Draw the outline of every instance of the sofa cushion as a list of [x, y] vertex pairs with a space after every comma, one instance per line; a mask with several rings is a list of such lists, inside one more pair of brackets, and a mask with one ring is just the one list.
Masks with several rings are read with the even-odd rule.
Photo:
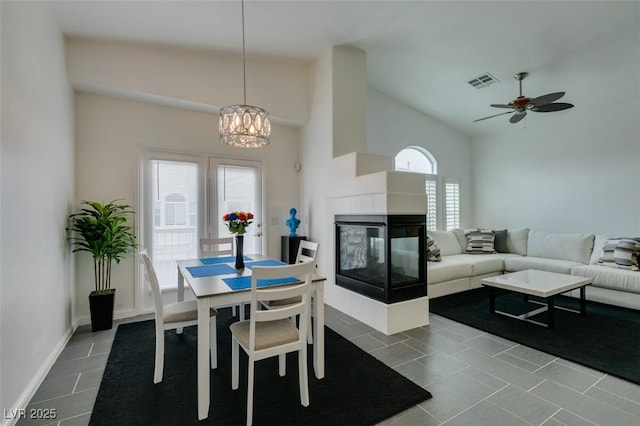
[[598, 263], [599, 265], [613, 267], [635, 271], [640, 270], [638, 263], [638, 256], [640, 252], [640, 243], [632, 239], [608, 239], [605, 244], [602, 252], [602, 256]]
[[481, 229], [477, 229], [465, 233], [467, 241], [466, 248], [466, 253], [483, 254], [488, 254], [495, 253], [494, 244], [494, 234], [492, 230]]
[[527, 227], [523, 229], [513, 230], [508, 230], [507, 235], [507, 249], [509, 253], [513, 253], [518, 254], [525, 256], [527, 255], [527, 242], [529, 230]]
[[458, 241], [454, 233], [450, 231], [428, 231], [428, 235], [430, 235], [433, 239], [440, 249], [442, 256], [446, 256], [456, 254], [461, 254], [463, 250]]
[[496, 252], [501, 253], [508, 253], [507, 242], [507, 238], [508, 232], [505, 228], [504, 230], [494, 230], [494, 247]]
[[540, 257], [550, 259], [554, 259], [572, 261], [587, 264], [589, 263], [594, 243], [594, 234], [564, 233], [556, 233], [532, 230], [528, 234], [527, 251], [527, 256]]
[[527, 256], [525, 257], [509, 257], [504, 260], [506, 271], [511, 272], [519, 271], [529, 269], [541, 270], [551, 272], [571, 274], [571, 267], [583, 265], [579, 262], [570, 261], [564, 260], [543, 258], [539, 257]]
[[605, 235], [601, 234], [596, 234], [594, 240], [594, 245], [590, 259], [589, 264], [598, 264], [600, 259], [603, 254], [603, 250], [607, 240], [610, 238]]
[[501, 274], [504, 270], [504, 264], [503, 255], [497, 254], [488, 254], [481, 256], [473, 254], [461, 254], [448, 257], [453, 260], [471, 265], [471, 275], [475, 276], [499, 272]]
[[468, 278], [472, 273], [472, 269], [471, 264], [462, 262], [452, 258], [453, 256], [444, 256], [441, 262], [435, 263], [428, 263], [427, 268], [427, 281], [428, 285], [435, 284], [447, 281], [463, 278]]
[[467, 238], [466, 233], [471, 231], [474, 229], [462, 229], [456, 228], [451, 230], [451, 232], [453, 232], [457, 239], [461, 247], [463, 253], [466, 249], [467, 243]]
[[427, 261], [434, 262], [441, 262], [441, 254], [440, 249], [432, 238], [431, 236], [427, 235], [426, 254]]
[[597, 265], [580, 265], [572, 267], [571, 271], [573, 275], [588, 277], [592, 278], [593, 282], [592, 286], [640, 294], [640, 272], [613, 268]]

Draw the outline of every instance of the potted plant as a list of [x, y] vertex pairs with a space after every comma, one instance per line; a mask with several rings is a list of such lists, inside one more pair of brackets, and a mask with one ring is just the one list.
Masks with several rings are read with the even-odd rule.
[[92, 327], [92, 331], [106, 330], [112, 328], [115, 290], [111, 288], [111, 271], [113, 260], [117, 263], [126, 255], [133, 252], [137, 246], [135, 235], [131, 226], [127, 225], [127, 219], [135, 213], [131, 206], [117, 203], [118, 199], [104, 204], [93, 201], [82, 201], [83, 208], [77, 213], [69, 215], [69, 226], [67, 230], [73, 233], [68, 237], [74, 253], [82, 251], [89, 252], [93, 258], [94, 264], [94, 271], [95, 289], [89, 294]]

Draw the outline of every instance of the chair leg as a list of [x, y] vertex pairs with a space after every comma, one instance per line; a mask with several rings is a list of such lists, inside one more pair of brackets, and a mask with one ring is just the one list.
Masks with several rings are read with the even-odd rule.
[[162, 324], [156, 323], [156, 347], [155, 360], [154, 379], [154, 383], [158, 383], [162, 381], [163, 376], [164, 358], [164, 328]]
[[313, 344], [313, 336], [312, 329], [313, 331], [312, 324], [311, 315], [309, 315], [308, 323], [307, 338], [308, 344]]
[[247, 405], [247, 426], [252, 425], [253, 398], [254, 378], [254, 359], [250, 355], [248, 365], [248, 382]]
[[286, 354], [280, 354], [279, 357], [279, 375], [282, 377], [286, 375]]
[[217, 337], [216, 320], [216, 316], [211, 317], [210, 336], [210, 349], [211, 365], [211, 369], [217, 369]]
[[305, 407], [309, 406], [309, 397], [308, 380], [307, 357], [307, 348], [304, 344], [298, 353], [299, 379], [300, 393], [301, 405], [305, 406]]
[[239, 386], [239, 344], [237, 340], [233, 336], [232, 341], [232, 389], [237, 390]]

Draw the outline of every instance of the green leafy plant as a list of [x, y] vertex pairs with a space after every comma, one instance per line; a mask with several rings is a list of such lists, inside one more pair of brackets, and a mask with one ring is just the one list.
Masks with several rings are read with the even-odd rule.
[[111, 267], [114, 260], [117, 264], [126, 255], [133, 252], [137, 246], [136, 237], [131, 226], [127, 225], [128, 218], [136, 214], [130, 205], [120, 204], [115, 200], [104, 204], [93, 201], [82, 201], [83, 208], [78, 212], [69, 216], [69, 226], [67, 230], [73, 232], [68, 239], [73, 248], [73, 253], [82, 251], [89, 252], [92, 256], [94, 261], [95, 291], [104, 292], [111, 290]]

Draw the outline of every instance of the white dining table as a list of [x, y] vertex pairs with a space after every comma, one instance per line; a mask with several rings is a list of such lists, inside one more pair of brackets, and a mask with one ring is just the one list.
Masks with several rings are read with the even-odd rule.
[[[209, 309], [237, 305], [250, 302], [250, 288], [234, 290], [225, 283], [224, 279], [245, 276], [251, 276], [251, 269], [246, 267], [229, 274], [194, 277], [187, 268], [197, 266], [204, 266], [203, 262], [199, 259], [177, 261], [178, 277], [178, 301], [184, 301], [185, 281], [196, 298], [198, 309], [197, 354], [198, 420], [208, 419], [210, 403], [210, 322]], [[314, 273], [312, 279], [313, 321], [313, 361], [315, 376], [319, 379], [323, 379], [325, 374], [324, 347], [324, 286], [325, 278]], [[247, 255], [254, 261], [268, 260], [271, 258], [261, 255]], [[249, 260], [245, 260], [246, 266], [251, 264]], [[234, 263], [230, 261], [229, 265], [233, 267]]]

